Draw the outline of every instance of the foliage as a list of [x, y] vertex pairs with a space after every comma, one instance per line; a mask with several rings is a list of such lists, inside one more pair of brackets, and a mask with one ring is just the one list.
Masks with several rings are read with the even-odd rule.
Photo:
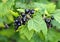
[[[56, 1], [52, 2], [48, 1], [50, 0], [0, 0], [0, 42], [56, 42], [60, 41], [60, 9], [57, 8], [60, 8], [60, 4], [59, 6], [60, 2], [59, 0], [56, 2], [58, 3], [53, 3]], [[20, 16], [21, 16], [21, 12], [25, 12], [25, 9], [34, 9], [34, 15], [33, 13], [32, 18], [29, 19], [25, 24], [26, 25], [23, 25], [19, 26], [17, 30], [14, 29], [16, 29], [14, 25], [15, 19]], [[48, 23], [44, 20], [46, 19], [50, 19], [51, 21], [51, 23], [50, 24], [46, 24]], [[5, 23], [9, 25], [9, 29], [8, 27], [7, 29], [8, 26], [6, 27]], [[55, 19], [51, 19], [51, 16], [55, 17], [53, 18]], [[52, 26], [53, 27], [50, 26], [51, 24]], [[48, 16], [45, 16], [46, 15]]]

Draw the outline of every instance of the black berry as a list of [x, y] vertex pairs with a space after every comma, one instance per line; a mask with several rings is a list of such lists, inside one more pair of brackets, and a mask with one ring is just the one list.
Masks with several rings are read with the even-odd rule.
[[18, 25], [20, 23], [21, 25], [21, 22], [20, 21], [16, 19], [14, 23], [16, 24], [14, 25]]
[[21, 22], [17, 20], [16, 19], [14, 24], [15, 26], [15, 30], [17, 30], [20, 25], [21, 27]]
[[51, 16], [51, 19], [54, 20], [54, 18], [55, 17]]
[[16, 23], [20, 22], [16, 19], [15, 22]]
[[20, 22], [16, 25], [21, 26], [21, 23]]
[[47, 28], [51, 28], [52, 27], [51, 20], [50, 18], [45, 18], [45, 23], [46, 21]]
[[32, 10], [34, 9], [30, 10], [30, 14], [34, 14], [34, 10]]
[[21, 13], [21, 15], [23, 18], [26, 14], [25, 13]]
[[28, 14], [30, 10], [29, 9], [25, 9], [25, 14]]
[[22, 17], [22, 24], [26, 25], [25, 24], [26, 20], [27, 21], [26, 15], [25, 17]]
[[46, 23], [50, 23], [51, 21], [51, 19], [50, 18], [46, 18], [45, 21]]

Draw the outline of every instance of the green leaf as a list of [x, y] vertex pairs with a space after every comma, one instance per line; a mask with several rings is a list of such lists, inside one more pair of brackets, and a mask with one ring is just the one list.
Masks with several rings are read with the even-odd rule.
[[[13, 39], [17, 41], [18, 40], [20, 40], [20, 37], [19, 32], [14, 32], [14, 34], [10, 37]], [[10, 39], [10, 41], [11, 41], [11, 40]]]
[[58, 11], [57, 9], [53, 15], [56, 21], [60, 23], [60, 9], [58, 9]]
[[10, 23], [14, 21], [14, 19], [12, 15], [10, 14], [8, 15], [6, 15], [8, 20], [9, 22], [10, 20]]
[[51, 21], [52, 25], [58, 27], [55, 29], [60, 29], [60, 23], [55, 20], [53, 20]]
[[34, 30], [38, 32], [40, 32], [40, 30], [39, 26], [35, 23], [34, 22], [32, 19], [28, 21], [28, 29], [30, 30]]
[[22, 39], [20, 38], [16, 41], [19, 42], [30, 42], [30, 41], [26, 39]]
[[22, 26], [24, 27], [20, 29], [20, 33], [22, 34], [23, 33], [26, 37], [29, 41], [32, 37], [34, 32], [33, 30], [31, 31], [30, 32], [26, 26]]
[[29, 41], [32, 37], [34, 32], [33, 31], [29, 31], [26, 29], [24, 33], [24, 34], [27, 38]]
[[56, 4], [57, 8], [59, 8], [60, 10], [60, 0], [58, 0]]
[[0, 35], [0, 42], [8, 42], [8, 38], [4, 36]]
[[35, 30], [36, 32], [40, 32], [42, 30], [43, 33], [46, 37], [47, 33], [47, 29], [46, 24], [42, 18], [43, 17], [39, 15], [39, 12], [34, 18], [28, 21], [28, 29], [31, 30]]
[[26, 4], [25, 3], [17, 2], [16, 1], [16, 6], [14, 7], [19, 8], [24, 8], [25, 9], [26, 8]]
[[14, 34], [14, 30], [12, 29], [8, 29], [0, 31], [0, 35], [7, 36], [5, 37], [10, 37]]
[[17, 9], [17, 11], [22, 12], [24, 12], [24, 9]]
[[50, 3], [46, 5], [46, 9], [49, 13], [53, 13], [55, 11], [56, 7], [57, 6], [53, 3]]
[[19, 16], [17, 12], [12, 12], [14, 11], [10, 10], [9, 13], [14, 16], [17, 17]]
[[41, 40], [38, 34], [34, 33], [34, 34], [31, 40], [29, 41], [32, 42], [43, 42], [42, 38]]
[[60, 41], [60, 33], [53, 29], [51, 29], [48, 31], [47, 40], [49, 40], [49, 42], [58, 42], [59, 39]]
[[32, 4], [34, 8], [39, 8], [40, 10], [43, 9], [41, 10], [45, 9], [46, 5], [47, 4], [41, 3], [34, 2], [33, 4]]
[[14, 0], [9, 0], [4, 4], [5, 3], [0, 3], [0, 16], [4, 16], [4, 15], [8, 14], [9, 9], [10, 9], [14, 2]]
[[0, 22], [0, 27], [4, 27], [4, 24]]
[[[3, 24], [3, 22], [9, 23], [10, 22], [13, 21], [13, 18], [12, 15], [9, 14], [9, 11], [12, 7], [14, 5], [14, 0], [2, 0], [2, 2], [0, 3], [0, 21], [2, 21], [0, 25]], [[8, 15], [8, 16], [7, 15]], [[10, 15], [10, 16], [9, 15]], [[9, 16], [9, 17], [8, 17]], [[1, 27], [2, 27], [2, 26]]]

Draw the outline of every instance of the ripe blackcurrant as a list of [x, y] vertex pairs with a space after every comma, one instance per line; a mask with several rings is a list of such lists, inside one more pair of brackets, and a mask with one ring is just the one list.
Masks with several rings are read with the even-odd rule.
[[45, 21], [46, 23], [50, 23], [51, 21], [51, 19], [50, 18], [46, 18]]
[[20, 21], [19, 23], [17, 23], [18, 26], [22, 26], [21, 25]]
[[14, 25], [17, 26], [15, 25], [21, 26], [21, 18], [19, 17], [15, 20]]
[[54, 18], [55, 17], [51, 16], [51, 19], [54, 20]]
[[26, 16], [21, 18], [23, 19], [21, 20], [26, 21]]
[[19, 22], [17, 18], [15, 21], [15, 23], [18, 23]]
[[23, 17], [27, 14], [24, 13], [22, 13], [21, 16]]
[[28, 14], [30, 10], [29, 9], [25, 9], [25, 14]]
[[29, 13], [34, 14], [34, 10], [33, 9], [29, 11], [31, 12]]
[[25, 24], [26, 20], [27, 21], [26, 15], [25, 17], [22, 17], [22, 24], [26, 25]]
[[51, 22], [51, 18], [45, 18], [45, 23], [46, 21], [47, 28], [51, 28], [52, 26]]
[[17, 30], [20, 25], [21, 27], [21, 22], [17, 21], [19, 22], [15, 22], [14, 24], [15, 26], [15, 30]]

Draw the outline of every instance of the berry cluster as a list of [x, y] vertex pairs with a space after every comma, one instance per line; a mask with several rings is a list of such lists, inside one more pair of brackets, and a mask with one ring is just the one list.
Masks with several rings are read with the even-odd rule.
[[50, 18], [46, 18], [45, 21], [48, 28], [52, 27], [51, 20]]
[[32, 9], [25, 9], [25, 12], [21, 12], [21, 15], [16, 18], [14, 23], [15, 27], [15, 30], [17, 30], [19, 26], [24, 25], [25, 25], [26, 21], [28, 21], [31, 17], [33, 13], [34, 15], [34, 10]]
[[[16, 20], [14, 22], [15, 30], [17, 30], [19, 26], [24, 25], [25, 25], [28, 20], [31, 19], [35, 11], [36, 10], [30, 9], [25, 9], [25, 12], [20, 12], [18, 17], [14, 19]], [[49, 18], [48, 19], [46, 14], [43, 14], [42, 16], [47, 26], [47, 28], [53, 27], [52, 26], [51, 20], [54, 20], [54, 17], [52, 16]], [[9, 28], [9, 24], [4, 23], [5, 27], [5, 28]]]
[[47, 15], [42, 16], [45, 18], [43, 18], [47, 26], [47, 28], [51, 28], [52, 26], [51, 20], [54, 20], [54, 17], [52, 16], [49, 18], [47, 18]]

